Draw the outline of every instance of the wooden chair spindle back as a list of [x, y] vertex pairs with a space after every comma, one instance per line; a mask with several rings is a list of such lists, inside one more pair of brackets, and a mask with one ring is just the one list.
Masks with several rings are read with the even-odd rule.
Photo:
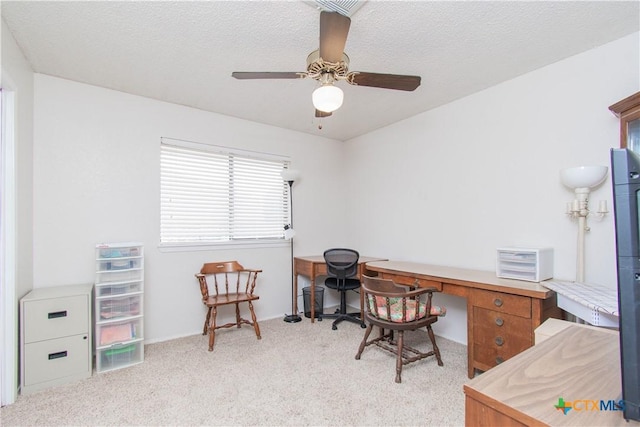
[[[366, 331], [355, 358], [359, 360], [366, 346], [374, 345], [392, 353], [396, 356], [396, 374], [395, 383], [401, 383], [402, 366], [434, 355], [439, 366], [444, 366], [442, 361], [433, 330], [431, 325], [437, 321], [439, 316], [443, 316], [446, 311], [441, 307], [433, 307], [436, 313], [432, 313], [432, 294], [439, 291], [434, 288], [417, 288], [397, 285], [391, 280], [374, 277], [362, 276], [362, 287], [366, 304], [365, 318], [368, 324]], [[404, 343], [404, 332], [416, 330], [426, 326], [428, 337], [432, 345], [432, 350], [426, 352], [410, 346]], [[380, 329], [380, 336], [369, 339], [374, 325]], [[420, 298], [426, 295], [426, 303], [420, 303]], [[397, 336], [393, 335], [397, 330]]]
[[[200, 285], [203, 300], [207, 299], [211, 292], [215, 291], [215, 295], [224, 295], [245, 293], [249, 294], [253, 294], [256, 285], [257, 275], [262, 270], [246, 269], [236, 261], [227, 261], [229, 262], [208, 263], [204, 264], [199, 275], [197, 275]], [[213, 278], [212, 289], [209, 289], [207, 282], [207, 275]]]
[[[209, 333], [209, 351], [213, 350], [216, 329], [225, 328], [235, 326], [239, 328], [243, 324], [252, 325], [259, 340], [261, 337], [259, 328], [252, 302], [260, 299], [254, 292], [258, 273], [263, 271], [259, 269], [246, 269], [236, 261], [205, 263], [196, 276], [199, 282], [203, 302], [207, 307], [207, 312], [203, 329], [203, 334]], [[221, 325], [217, 324], [216, 317], [218, 313], [218, 306], [235, 305], [235, 321]], [[251, 320], [242, 318], [240, 312], [240, 305], [247, 303], [251, 316]], [[207, 277], [212, 284], [210, 289], [207, 281]]]
[[[390, 321], [393, 308], [391, 307], [401, 302], [402, 312], [401, 319], [414, 319], [411, 321], [416, 321], [423, 317], [419, 315], [422, 295], [426, 295], [426, 301], [423, 305], [423, 312], [429, 315], [432, 303], [432, 293], [437, 289], [425, 288], [412, 288], [395, 284], [392, 280], [363, 276], [362, 288], [365, 295], [365, 302], [367, 314], [383, 321]], [[381, 301], [385, 302], [384, 307], [384, 311], [380, 313]], [[416, 301], [408, 306], [407, 301]]]

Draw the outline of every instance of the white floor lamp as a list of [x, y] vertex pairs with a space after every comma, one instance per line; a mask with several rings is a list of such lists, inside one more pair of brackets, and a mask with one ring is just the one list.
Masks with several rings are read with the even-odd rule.
[[293, 213], [292, 190], [293, 183], [297, 180], [299, 173], [297, 170], [283, 169], [281, 175], [284, 181], [288, 183], [289, 187], [290, 217], [290, 222], [284, 228], [285, 230], [284, 235], [285, 239], [290, 240], [291, 256], [291, 314], [285, 316], [283, 320], [289, 323], [294, 323], [299, 322], [303, 319], [296, 313], [296, 297], [294, 290], [294, 266], [293, 237], [295, 236], [295, 232], [293, 228]]

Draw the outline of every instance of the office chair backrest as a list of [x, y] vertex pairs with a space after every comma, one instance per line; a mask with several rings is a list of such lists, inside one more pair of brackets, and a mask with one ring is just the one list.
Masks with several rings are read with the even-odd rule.
[[329, 249], [324, 252], [324, 258], [327, 265], [327, 272], [330, 277], [334, 277], [340, 280], [356, 276], [357, 272], [357, 266], [359, 258], [359, 253], [353, 249], [339, 248], [332, 248], [334, 249]]

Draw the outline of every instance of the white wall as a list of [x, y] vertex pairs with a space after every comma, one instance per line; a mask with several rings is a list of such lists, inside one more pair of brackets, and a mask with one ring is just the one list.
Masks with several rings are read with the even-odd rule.
[[[365, 253], [397, 259], [494, 271], [496, 248], [503, 246], [549, 246], [555, 249], [555, 278], [575, 280], [577, 225], [565, 216], [565, 203], [574, 197], [559, 181], [559, 170], [580, 165], [609, 165], [609, 149], [619, 146], [619, 120], [608, 110], [608, 106], [640, 90], [639, 37], [638, 33], [567, 59], [350, 141], [346, 144], [346, 158], [350, 165], [348, 178], [352, 193], [364, 196], [350, 200], [350, 244]], [[589, 220], [591, 230], [586, 239], [586, 281], [612, 288], [616, 286], [613, 214], [609, 214], [603, 221]], [[449, 296], [439, 296], [453, 310], [435, 327], [438, 334], [466, 343], [466, 331], [463, 327], [466, 308], [464, 300]], [[597, 209], [598, 200], [606, 200], [612, 210], [611, 182], [609, 177], [591, 196], [591, 208]]]
[[179, 252], [159, 252], [159, 149], [162, 136], [290, 156], [294, 168], [301, 170], [302, 176], [294, 185], [295, 255], [320, 254], [325, 248], [341, 243], [343, 219], [327, 201], [341, 199], [334, 193], [344, 182], [342, 142], [290, 131], [43, 75], [35, 74], [34, 221], [34, 287], [93, 282], [95, 265], [94, 246], [101, 242], [140, 241], [145, 245], [145, 335], [148, 342], [197, 333], [202, 330], [205, 313], [195, 276], [204, 262], [238, 259], [244, 266], [264, 269], [258, 290], [262, 300], [255, 306], [260, 319], [283, 316], [291, 310], [290, 248], [286, 246], [272, 248]]

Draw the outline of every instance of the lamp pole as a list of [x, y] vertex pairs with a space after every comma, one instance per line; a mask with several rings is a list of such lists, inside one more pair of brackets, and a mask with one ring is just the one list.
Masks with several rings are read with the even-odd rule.
[[[576, 282], [583, 283], [585, 279], [585, 234], [591, 230], [587, 224], [587, 217], [591, 215], [589, 208], [589, 194], [591, 190], [601, 184], [607, 178], [607, 166], [578, 166], [580, 167], [568, 168], [561, 170], [561, 181], [565, 186], [574, 190], [576, 197], [572, 202], [568, 202], [566, 208], [566, 214], [572, 219], [578, 219], [577, 259], [576, 264]], [[597, 218], [601, 219], [608, 213], [606, 201], [600, 201], [599, 208], [596, 213]]]
[[[296, 313], [295, 304], [296, 300], [296, 296], [294, 290], [294, 263], [293, 240], [293, 233], [290, 238], [291, 262], [291, 291], [292, 297], [291, 304], [291, 314], [285, 316], [283, 320], [289, 323], [296, 323], [302, 320], [300, 316]], [[283, 172], [283, 178], [288, 182], [289, 188], [290, 214], [290, 223], [285, 227], [285, 231], [289, 230], [294, 231], [293, 226], [293, 212], [292, 191], [292, 187], [294, 180], [292, 176], [288, 177], [287, 178]]]

